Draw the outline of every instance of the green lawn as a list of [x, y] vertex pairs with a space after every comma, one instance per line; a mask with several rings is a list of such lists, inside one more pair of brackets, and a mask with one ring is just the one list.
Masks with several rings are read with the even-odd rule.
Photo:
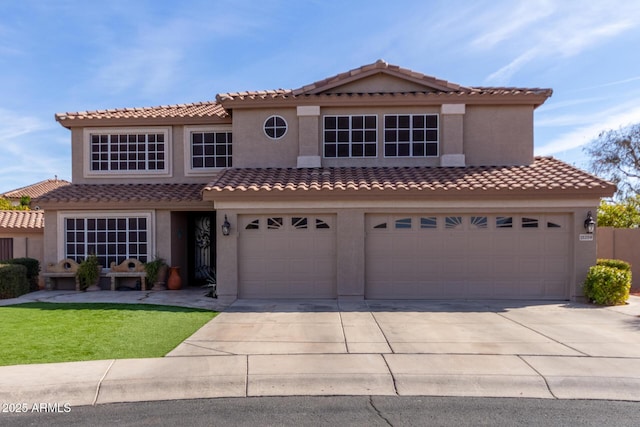
[[137, 304], [71, 303], [28, 303], [0, 308], [0, 366], [8, 365], [127, 358], [162, 357], [211, 319], [218, 313], [212, 311], [179, 307]]

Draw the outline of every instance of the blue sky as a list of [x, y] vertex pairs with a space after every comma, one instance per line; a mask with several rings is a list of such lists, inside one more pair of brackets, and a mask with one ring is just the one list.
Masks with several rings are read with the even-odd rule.
[[298, 87], [382, 59], [391, 63], [467, 86], [509, 86], [553, 88], [554, 94], [535, 114], [535, 152], [539, 155], [552, 155], [580, 167], [587, 167], [581, 146], [604, 131], [640, 121], [640, 2], [624, 0], [405, 0], [390, 1], [300, 0], [187, 0], [175, 1], [153, 0], [102, 1], [88, 0], [0, 0], [0, 193], [55, 176], [71, 180], [70, 132], [55, 122], [54, 113], [174, 104], [211, 100], [220, 92]]

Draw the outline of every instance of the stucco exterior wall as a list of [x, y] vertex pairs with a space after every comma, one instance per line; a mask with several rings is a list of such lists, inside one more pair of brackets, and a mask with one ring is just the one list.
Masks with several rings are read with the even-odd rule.
[[[205, 183], [211, 181], [221, 170], [211, 170], [205, 173], [187, 177], [185, 170], [185, 155], [190, 155], [190, 147], [185, 145], [185, 126], [156, 126], [159, 131], [169, 128], [168, 156], [169, 166], [169, 174], [165, 176], [158, 176], [139, 174], [134, 176], [117, 173], [107, 175], [93, 176], [87, 174], [86, 157], [85, 150], [89, 150], [84, 128], [73, 128], [71, 132], [72, 146], [72, 183], [77, 184], [118, 184], [129, 183], [133, 180], [137, 183]], [[133, 130], [141, 128], [154, 130], [154, 126], [120, 126], [115, 129], [129, 129]], [[210, 129], [209, 125], [189, 125], [189, 129], [194, 130], [199, 128]], [[105, 128], [91, 127], [91, 129], [109, 129]], [[224, 128], [229, 125], [217, 125]]]
[[534, 159], [533, 152], [533, 106], [481, 106], [467, 105], [464, 123], [464, 153], [466, 157], [466, 164], [470, 166], [497, 165], [527, 165], [532, 163]]
[[611, 227], [598, 227], [596, 232], [597, 238], [597, 257], [607, 259], [619, 259], [630, 263], [632, 268], [632, 290], [636, 292], [640, 291], [640, 229], [618, 229]]
[[[299, 150], [298, 145], [299, 130], [297, 113], [295, 108], [288, 108], [284, 109], [256, 110], [234, 110], [233, 131], [233, 162], [235, 168], [264, 168], [268, 167], [279, 168], [296, 167]], [[287, 132], [282, 138], [275, 140], [268, 138], [264, 132], [264, 121], [272, 115], [278, 115], [284, 118], [288, 126]]]

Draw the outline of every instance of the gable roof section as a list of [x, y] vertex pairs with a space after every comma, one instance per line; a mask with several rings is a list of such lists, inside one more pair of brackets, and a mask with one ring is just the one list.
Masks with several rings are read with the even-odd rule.
[[[383, 102], [413, 103], [420, 102], [428, 104], [457, 103], [529, 104], [537, 107], [552, 95], [552, 90], [543, 88], [494, 87], [466, 87], [394, 65], [389, 64], [382, 60], [309, 84], [297, 89], [284, 89], [261, 91], [250, 91], [218, 94], [216, 100], [227, 108], [250, 107], [258, 103], [283, 104], [289, 103], [304, 104], [334, 104], [347, 105], [350, 101], [356, 103], [376, 101]], [[359, 92], [355, 93], [334, 91], [335, 89], [377, 74], [384, 74], [423, 86], [424, 90], [403, 92]]]
[[41, 181], [31, 185], [8, 191], [0, 196], [10, 199], [19, 199], [24, 196], [28, 196], [33, 199], [41, 196], [55, 189], [63, 186], [70, 185], [70, 181], [56, 179], [49, 179]]
[[472, 88], [465, 87], [443, 80], [404, 68], [394, 65], [389, 64], [383, 60], [379, 60], [374, 63], [362, 66], [316, 82], [290, 92], [294, 95], [309, 95], [329, 92], [332, 89], [342, 86], [356, 80], [359, 80], [380, 73], [386, 74], [419, 84], [429, 90], [436, 92], [450, 92], [464, 90], [472, 90]]
[[40, 230], [44, 228], [44, 213], [41, 211], [26, 211], [4, 210], [0, 210], [0, 230], [8, 231], [29, 230]]
[[205, 199], [216, 200], [223, 198], [296, 196], [347, 197], [370, 197], [382, 194], [386, 197], [426, 196], [441, 197], [484, 197], [489, 196], [502, 197], [523, 196], [527, 197], [582, 196], [596, 197], [611, 196], [615, 190], [615, 185], [550, 157], [536, 157], [534, 164], [523, 166], [443, 167], [358, 167], [302, 169], [228, 169], [214, 181], [205, 187]]
[[170, 122], [173, 120], [179, 120], [181, 124], [190, 122], [198, 123], [203, 121], [203, 119], [209, 122], [213, 119], [223, 121], [229, 118], [229, 114], [220, 104], [213, 101], [206, 101], [208, 102], [137, 108], [112, 109], [80, 112], [73, 112], [59, 113], [55, 115], [55, 119], [65, 127], [80, 126], [84, 126], [88, 124], [99, 124], [104, 120], [126, 122], [145, 120], [146, 123], [154, 120], [164, 122]]
[[115, 204], [130, 204], [136, 208], [142, 205], [153, 207], [169, 207], [175, 208], [184, 207], [211, 207], [202, 202], [202, 190], [205, 185], [201, 183], [193, 184], [181, 183], [175, 184], [170, 183], [166, 184], [72, 184], [68, 186], [59, 188], [36, 200], [44, 208], [53, 205], [57, 207], [62, 206], [72, 208], [80, 205], [85, 206], [108, 205], [113, 208]]

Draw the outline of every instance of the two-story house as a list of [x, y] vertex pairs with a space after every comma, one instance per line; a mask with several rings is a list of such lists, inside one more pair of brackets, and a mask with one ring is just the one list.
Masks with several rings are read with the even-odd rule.
[[462, 86], [379, 61], [297, 89], [218, 94], [215, 101], [192, 104], [57, 114], [57, 122], [71, 130], [73, 164], [72, 185], [56, 190], [37, 202], [45, 209], [45, 254], [50, 263], [67, 257], [81, 260], [89, 253], [96, 253], [104, 266], [132, 257], [145, 261], [157, 255], [180, 267], [184, 280], [193, 285], [209, 270], [216, 272], [219, 296], [229, 301], [238, 298], [404, 298], [572, 299], [581, 295], [581, 283], [597, 256], [593, 235], [585, 228], [601, 197], [613, 195], [614, 185], [557, 160], [533, 155], [533, 113], [553, 92], [549, 89]]

